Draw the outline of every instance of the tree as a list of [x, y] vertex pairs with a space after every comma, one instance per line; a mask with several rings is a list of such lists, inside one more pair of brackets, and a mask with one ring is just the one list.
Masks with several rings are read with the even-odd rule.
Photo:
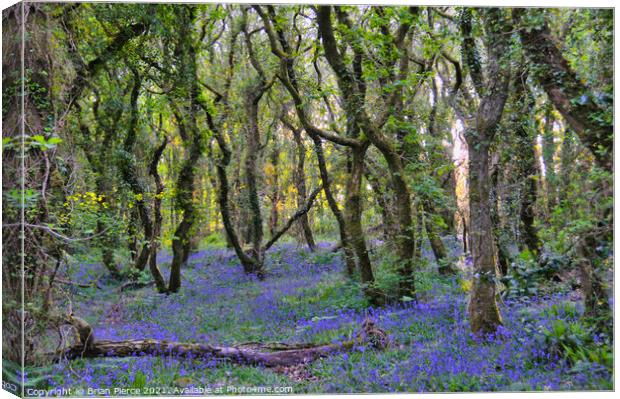
[[[401, 278], [399, 297], [415, 295], [412, 262], [414, 253], [415, 243], [411, 211], [412, 209], [410, 192], [404, 177], [404, 168], [395, 145], [366, 114], [364, 100], [367, 84], [362, 77], [362, 62], [369, 57], [365, 53], [357, 35], [346, 34], [353, 30], [353, 25], [344, 9], [337, 7], [336, 12], [337, 17], [353, 50], [354, 56], [351, 70], [345, 63], [333, 33], [331, 18], [331, 6], [320, 6], [318, 10], [318, 24], [325, 56], [337, 77], [348, 117], [353, 130], [358, 129], [365, 134], [373, 145], [377, 147], [384, 157], [388, 165], [396, 198], [396, 223], [397, 229], [395, 246], [399, 257]], [[410, 19], [404, 18], [398, 28], [392, 46], [399, 56], [400, 61], [399, 72], [393, 79], [404, 79], [407, 72], [408, 56], [404, 48], [405, 39], [411, 24]], [[399, 90], [395, 90], [389, 100], [388, 108], [397, 107], [401, 100]], [[363, 168], [362, 153], [354, 152], [354, 169], [359, 161], [360, 173]], [[409, 11], [414, 14], [418, 11], [413, 8]], [[387, 123], [387, 118], [378, 124]], [[361, 177], [355, 181], [361, 181]]]
[[181, 286], [181, 267], [188, 259], [190, 247], [189, 239], [197, 217], [193, 196], [195, 185], [196, 164], [203, 154], [205, 146], [204, 134], [197, 125], [196, 116], [199, 109], [197, 98], [199, 94], [196, 71], [196, 46], [192, 32], [196, 9], [192, 5], [178, 8], [178, 19], [180, 24], [175, 52], [179, 64], [177, 82], [178, 86], [175, 91], [174, 96], [170, 100], [174, 115], [187, 156], [183, 162], [178, 176], [176, 188], [176, 206], [182, 213], [182, 219], [175, 230], [172, 244], [173, 256], [168, 291], [173, 293], [178, 291]]
[[[317, 141], [323, 139], [345, 146], [349, 149], [350, 160], [347, 173], [345, 201], [346, 206], [343, 215], [344, 223], [339, 222], [341, 234], [341, 242], [345, 249], [345, 257], [349, 263], [351, 256], [347, 254], [349, 242], [357, 259], [357, 263], [366, 295], [374, 303], [379, 303], [383, 300], [374, 286], [374, 276], [361, 222], [362, 208], [360, 193], [364, 167], [364, 158], [369, 145], [369, 141], [359, 139], [360, 132], [356, 127], [355, 121], [348, 116], [347, 121], [347, 132], [345, 136], [326, 131], [314, 125], [308, 117], [301, 96], [291, 56], [291, 47], [284, 37], [283, 28], [277, 23], [274, 9], [269, 7], [269, 17], [260, 6], [253, 7], [261, 17], [267, 32], [272, 53], [280, 59], [280, 65], [278, 77], [292, 97], [298, 119], [305, 130], [314, 140], [322, 177], [324, 181], [329, 179], [325, 168], [321, 166], [322, 150]], [[337, 207], [331, 193], [327, 195], [333, 213]], [[346, 233], [342, 233], [345, 225]], [[349, 270], [351, 265], [347, 263]]]
[[596, 95], [581, 82], [556, 45], [545, 18], [545, 13], [539, 9], [515, 9], [514, 16], [524, 50], [536, 67], [535, 77], [547, 94], [549, 99], [575, 131], [584, 145], [588, 147], [599, 165], [610, 172], [613, 167], [613, 125], [608, 111], [597, 102]]
[[498, 127], [508, 95], [510, 72], [510, 39], [507, 33], [511, 27], [507, 20], [506, 11], [496, 8], [476, 10], [476, 14], [480, 19], [479, 23], [485, 27], [485, 35], [484, 39], [486, 59], [485, 66], [481, 64], [477, 45], [473, 36], [474, 13], [473, 9], [463, 9], [460, 18], [460, 27], [462, 35], [462, 46], [463, 62], [467, 67], [475, 92], [479, 98], [479, 104], [474, 114], [466, 120], [466, 137], [469, 154], [469, 182], [470, 242], [475, 274], [468, 308], [471, 328], [474, 333], [493, 333], [502, 322], [496, 298], [497, 261], [495, 251], [489, 199], [490, 189], [489, 160], [489, 149]]

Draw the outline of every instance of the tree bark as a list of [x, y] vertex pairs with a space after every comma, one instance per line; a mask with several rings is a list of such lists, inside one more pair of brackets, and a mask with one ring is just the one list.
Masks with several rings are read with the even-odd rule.
[[173, 342], [151, 339], [134, 339], [136, 340], [114, 341], [103, 340], [95, 342], [91, 348], [85, 349], [79, 346], [70, 348], [58, 356], [64, 359], [112, 357], [161, 356], [159, 355], [199, 358], [214, 358], [244, 365], [257, 365], [266, 367], [289, 366], [306, 363], [350, 349], [355, 345], [351, 341], [339, 345], [333, 344], [297, 349], [286, 349], [272, 352], [240, 347], [223, 347], [204, 344]]
[[[453, 152], [452, 147], [453, 145], [451, 135], [447, 146], [441, 142], [446, 136], [442, 137], [436, 126], [436, 117], [439, 100], [439, 95], [435, 78], [431, 76], [431, 90], [433, 98], [433, 102], [427, 125], [429, 135], [434, 138], [437, 142], [436, 146], [427, 149], [427, 158], [432, 165], [453, 165], [452, 154]], [[447, 228], [436, 229], [434, 223], [432, 227], [438, 231], [443, 231], [449, 234], [456, 234], [455, 227], [455, 214], [453, 209], [449, 206], [442, 206], [437, 211], [435, 206], [425, 200], [425, 207], [432, 215], [436, 215], [441, 217]], [[433, 167], [435, 179], [443, 190], [448, 193], [447, 197], [456, 201], [456, 178], [453, 166], [441, 176], [436, 172], [440, 169]], [[439, 152], [437, 147], [442, 148]]]
[[386, 242], [391, 243], [394, 239], [393, 234], [395, 231], [395, 225], [390, 207], [388, 204], [388, 200], [385, 193], [381, 187], [382, 183], [372, 170], [370, 170], [370, 165], [367, 164], [365, 170], [365, 175], [366, 179], [370, 184], [374, 193], [376, 204], [379, 207], [382, 219], [383, 235]]
[[262, 260], [261, 246], [263, 238], [263, 226], [261, 210], [258, 192], [258, 186], [256, 173], [257, 169], [257, 159], [260, 152], [260, 133], [258, 123], [258, 104], [262, 95], [261, 87], [256, 88], [251, 88], [247, 94], [247, 99], [245, 105], [249, 123], [246, 129], [246, 141], [247, 149], [244, 164], [248, 203], [250, 214], [250, 235], [252, 250], [252, 255], [257, 261], [255, 270], [251, 270], [250, 273], [262, 274]]
[[351, 246], [346, 223], [345, 218], [338, 205], [331, 189], [331, 182], [329, 177], [321, 139], [315, 135], [311, 135], [311, 139], [313, 140], [315, 152], [325, 195], [329, 206], [337, 221], [339, 229], [341, 246], [343, 250], [347, 276], [352, 277], [356, 268], [354, 251]]
[[495, 280], [497, 275], [497, 261], [495, 254], [493, 235], [493, 227], [490, 215], [489, 197], [488, 146], [475, 142], [469, 145], [469, 184], [470, 218], [471, 227], [470, 234], [471, 251], [473, 259], [475, 276], [471, 292], [469, 308], [470, 322], [472, 331], [476, 333], [481, 332], [485, 333], [494, 332], [501, 323], [501, 318], [496, 300]]
[[231, 160], [231, 152], [223, 136], [219, 126], [216, 126], [212, 120], [211, 115], [207, 113], [210, 123], [210, 127], [214, 134], [218, 143], [220, 149], [221, 155], [220, 159], [216, 166], [219, 183], [218, 196], [218, 201], [225, 231], [231, 245], [240, 261], [245, 272], [249, 273], [255, 268], [254, 264], [255, 260], [244, 252], [240, 242], [231, 216], [229, 204], [229, 184], [226, 170]]
[[[297, 149], [297, 158], [296, 169], [294, 175], [295, 183], [297, 190], [297, 204], [299, 208], [306, 200], [306, 187], [304, 170], [305, 168], [305, 147], [302, 140], [300, 130], [293, 130], [293, 134]], [[301, 226], [303, 234], [309, 249], [312, 251], [316, 251], [316, 245], [307, 213], [300, 218], [299, 222]]]
[[611, 315], [611, 310], [605, 286], [597, 272], [593, 263], [593, 259], [597, 257], [593, 250], [597, 244], [596, 240], [591, 236], [588, 236], [576, 245], [576, 251], [578, 266], [580, 273], [580, 278], [581, 286], [585, 308], [585, 315], [590, 317], [597, 318]]
[[[104, 201], [108, 203], [108, 208], [101, 209], [102, 215], [108, 218], [112, 218], [112, 209], [114, 209], [113, 198], [108, 194], [112, 192], [110, 184], [111, 179], [107, 166], [110, 161], [109, 156], [109, 151], [101, 149], [105, 148], [109, 149], [112, 144], [118, 122], [121, 116], [121, 111], [112, 116], [112, 124], [109, 126], [103, 122], [98, 111], [100, 97], [96, 96], [93, 106], [93, 111], [97, 124], [97, 128], [103, 130], [103, 139], [98, 146], [94, 141], [90, 128], [84, 124], [81, 116], [82, 110], [80, 106], [76, 106], [78, 115], [78, 124], [83, 140], [82, 148], [92, 170], [97, 177], [95, 182], [97, 194], [103, 196]], [[96, 231], [100, 238], [98, 240], [101, 246], [102, 256], [102, 262], [113, 278], [119, 280], [121, 277], [120, 271], [114, 261], [114, 253], [115, 241], [111, 234], [105, 232], [106, 227], [100, 218], [97, 222]], [[129, 252], [133, 255], [131, 246]], [[130, 233], [130, 238], [134, 235]]]
[[424, 204], [423, 209], [426, 215], [425, 220], [425, 227], [435, 259], [438, 265], [439, 274], [446, 275], [454, 274], [456, 272], [448, 262], [448, 254], [435, 224], [432, 219], [434, 215], [434, 209], [430, 203], [428, 204]]
[[365, 236], [361, 221], [362, 210], [361, 186], [364, 167], [364, 157], [368, 146], [352, 148], [351, 168], [346, 186], [345, 203], [344, 215], [352, 247], [357, 259], [362, 283], [367, 297], [375, 304], [379, 304], [382, 300], [376, 293], [374, 276], [368, 250], [366, 244]]
[[[114, 279], [119, 280], [121, 279], [120, 271], [114, 260], [114, 240], [109, 233], [106, 232], [104, 224], [101, 220], [97, 220], [96, 233], [100, 237], [98, 241], [101, 245], [102, 261], [103, 265]], [[99, 176], [96, 183], [97, 191], [98, 195], [102, 195], [105, 201], [109, 203], [108, 189], [107, 178], [103, 176]], [[111, 212], [104, 208], [102, 211], [108, 218]]]
[[468, 241], [469, 243], [469, 238], [467, 225], [467, 221], [464, 215], [461, 215], [462, 229], [462, 233], [463, 253], [467, 253], [469, 248]]
[[268, 178], [268, 182], [271, 186], [271, 208], [269, 222], [269, 231], [272, 236], [277, 228], [279, 220], [279, 210], [280, 198], [279, 175], [278, 164], [279, 166], [279, 150], [277, 144], [274, 139], [274, 147], [270, 155], [270, 162], [272, 167], [271, 174]]
[[507, 274], [510, 263], [510, 258], [508, 249], [506, 246], [506, 239], [504, 236], [505, 232], [500, 219], [500, 212], [502, 208], [502, 201], [499, 190], [500, 180], [500, 165], [496, 165], [491, 175], [491, 179], [492, 187], [490, 197], [492, 203], [490, 209], [491, 213], [492, 229], [496, 247], [497, 260], [500, 272], [504, 276]]
[[[157, 167], [164, 151], [168, 143], [168, 138], [164, 137], [161, 144], [157, 147], [153, 154], [151, 162], [149, 166], [149, 174], [153, 177], [156, 186], [153, 206], [154, 220], [152, 235], [150, 238], [150, 246], [151, 252], [149, 260], [149, 268], [159, 292], [163, 293], [167, 292], [165, 281], [157, 264], [157, 255], [159, 247], [159, 241], [163, 219], [161, 208], [162, 196], [165, 188], [162, 179], [158, 172]], [[161, 114], [160, 116], [160, 126], [161, 124]]]
[[213, 358], [243, 365], [253, 365], [267, 367], [284, 367], [310, 363], [321, 358], [352, 350], [359, 346], [367, 346], [380, 350], [388, 347], [390, 343], [385, 332], [371, 324], [369, 329], [365, 323], [353, 339], [337, 344], [300, 344], [268, 343], [264, 344], [252, 342], [229, 347], [215, 346], [207, 344], [188, 343], [151, 339], [136, 339], [120, 341], [100, 340], [94, 340], [88, 348], [79, 344], [68, 348], [58, 353], [47, 355], [52, 359], [65, 359], [111, 357], [165, 356], [174, 356], [198, 358]]

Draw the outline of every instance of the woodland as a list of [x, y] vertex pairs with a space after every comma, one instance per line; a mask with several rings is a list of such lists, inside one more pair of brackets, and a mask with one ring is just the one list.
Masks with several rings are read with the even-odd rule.
[[115, 388], [127, 388], [126, 395], [237, 393], [229, 387], [264, 389], [261, 393], [444, 392], [588, 390], [613, 390], [613, 9], [475, 8], [466, 7], [209, 4], [36, 3], [24, 2], [2, 11], [2, 190], [3, 388], [22, 395], [116, 395]]

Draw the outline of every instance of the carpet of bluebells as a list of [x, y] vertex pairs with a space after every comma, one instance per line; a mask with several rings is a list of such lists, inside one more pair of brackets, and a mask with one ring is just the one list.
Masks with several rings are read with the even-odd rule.
[[[73, 311], [93, 324], [97, 339], [150, 338], [227, 345], [249, 342], [325, 343], [351, 340], [365, 317], [370, 316], [389, 334], [393, 342], [389, 349], [381, 352], [360, 346], [347, 353], [338, 353], [307, 366], [306, 378], [293, 378], [277, 370], [219, 362], [215, 359], [183, 359], [170, 356], [96, 359], [79, 359], [54, 365], [45, 377], [47, 388], [102, 388], [125, 387], [150, 388], [171, 387], [290, 386], [295, 393], [404, 392], [488, 391], [612, 389], [612, 376], [603, 366], [574, 367], [547, 349], [541, 332], [557, 319], [571, 320], [579, 316], [578, 312], [563, 312], [565, 304], [577, 301], [566, 293], [501, 303], [504, 325], [494, 336], [482, 341], [471, 335], [466, 314], [467, 293], [458, 277], [428, 280], [419, 300], [377, 309], [368, 308], [359, 287], [344, 276], [344, 266], [340, 256], [327, 250], [329, 244], [325, 243], [318, 252], [312, 253], [297, 245], [283, 244], [270, 251], [266, 279], [261, 281], [244, 274], [232, 251], [221, 249], [206, 249], [191, 255], [188, 266], [183, 270], [183, 285], [180, 294], [160, 295], [151, 287], [119, 292], [117, 283], [106, 279], [104, 270], [100, 264], [76, 264], [66, 276], [83, 284], [98, 280], [101, 289], [72, 287]], [[171, 257], [164, 253], [158, 260], [165, 273]]]

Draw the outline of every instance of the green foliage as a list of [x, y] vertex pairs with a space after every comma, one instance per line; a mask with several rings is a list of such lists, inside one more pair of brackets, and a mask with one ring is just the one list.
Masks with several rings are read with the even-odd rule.
[[[415, 300], [409, 296], [398, 298], [394, 296], [399, 290], [399, 285], [402, 280], [402, 276], [399, 270], [399, 260], [396, 254], [387, 247], [382, 247], [377, 252], [375, 262], [374, 273], [376, 281], [375, 287], [388, 296], [389, 300], [407, 302]], [[415, 292], [419, 299], [423, 298], [438, 289], [449, 289], [451, 284], [449, 283], [450, 277], [439, 275], [435, 269], [430, 267], [428, 259], [423, 258], [413, 265], [414, 270], [413, 275], [415, 286]]]
[[123, 270], [125, 276], [131, 280], [140, 283], [146, 283], [151, 282], [152, 278], [149, 270], [145, 269], [141, 271], [135, 268], [131, 267]]
[[321, 252], [316, 252], [311, 255], [309, 259], [310, 262], [317, 265], [327, 265], [333, 263], [334, 259], [338, 256], [340, 256], [338, 253], [329, 251], [319, 251]]
[[147, 383], [147, 376], [141, 371], [137, 371], [133, 376], [133, 377], [129, 379], [132, 379], [131, 384], [131, 388], [136, 388], [141, 389], [145, 387]]
[[556, 318], [566, 320], [576, 320], [579, 316], [579, 311], [575, 303], [571, 302], [564, 302], [560, 304], [553, 304], [550, 308], [545, 309], [545, 313], [551, 318]]
[[527, 249], [520, 253], [512, 263], [506, 276], [502, 277], [501, 281], [505, 284], [506, 288], [504, 295], [508, 297], [531, 297], [540, 294], [541, 288], [548, 288], [551, 276], [561, 270], [566, 266], [566, 258], [555, 255], [546, 255], [546, 258], [538, 258]]
[[5, 201], [13, 208], [34, 208], [37, 204], [38, 200], [40, 196], [40, 193], [32, 189], [28, 188], [23, 190], [19, 189], [14, 189], [3, 191], [4, 202]]
[[226, 246], [226, 242], [225, 238], [222, 234], [217, 232], [213, 232], [202, 239], [201, 244], [202, 247], [215, 247], [222, 248]]
[[[54, 365], [47, 365], [43, 366], [28, 366], [23, 369], [26, 377], [24, 387], [25, 390], [32, 389], [48, 389], [48, 381], [55, 376], [55, 369]], [[22, 371], [21, 366], [5, 359], [3, 359], [2, 377], [3, 383], [13, 384], [17, 387], [21, 387], [21, 377]], [[10, 391], [17, 395], [21, 393]], [[4, 385], [2, 389], [8, 389]]]
[[393, 300], [399, 300], [394, 296], [398, 291], [399, 284], [401, 280], [401, 276], [398, 270], [398, 258], [395, 253], [387, 248], [380, 248], [377, 254], [377, 260], [375, 261], [374, 274], [376, 282], [376, 288], [380, 290], [390, 297]]
[[359, 310], [365, 309], [368, 305], [367, 299], [362, 294], [362, 290], [360, 284], [344, 279], [331, 279], [319, 282], [315, 287], [302, 290], [297, 294], [283, 297], [283, 304], [297, 310], [302, 309], [301, 314], [309, 318], [315, 317], [312, 310], [318, 305], [335, 311], [348, 309]]
[[607, 368], [611, 371], [613, 368], [613, 348], [604, 342], [594, 340], [594, 333], [593, 329], [582, 322], [576, 321], [571, 322], [561, 319], [557, 319], [552, 321], [551, 328], [546, 328], [542, 331], [545, 342], [550, 353], [559, 355], [563, 357], [568, 361], [570, 365], [574, 366], [577, 370], [587, 364], [592, 368], [594, 363]]
[[2, 141], [3, 150], [18, 149], [22, 147], [22, 140], [23, 142], [23, 148], [25, 152], [33, 149], [38, 149], [42, 151], [45, 151], [56, 148], [62, 141], [60, 137], [53, 136], [46, 138], [44, 135], [38, 134], [31, 136], [26, 135], [23, 137], [4, 137]]
[[613, 207], [613, 198], [609, 190], [613, 186], [611, 174], [597, 167], [592, 167], [585, 170], [579, 170], [567, 165], [565, 173], [563, 192], [565, 197], [553, 210], [548, 224], [543, 226], [540, 233], [543, 238], [554, 251], [561, 253], [569, 253], [574, 249], [575, 240], [590, 232], [600, 224], [609, 225], [611, 215], [610, 211]]

